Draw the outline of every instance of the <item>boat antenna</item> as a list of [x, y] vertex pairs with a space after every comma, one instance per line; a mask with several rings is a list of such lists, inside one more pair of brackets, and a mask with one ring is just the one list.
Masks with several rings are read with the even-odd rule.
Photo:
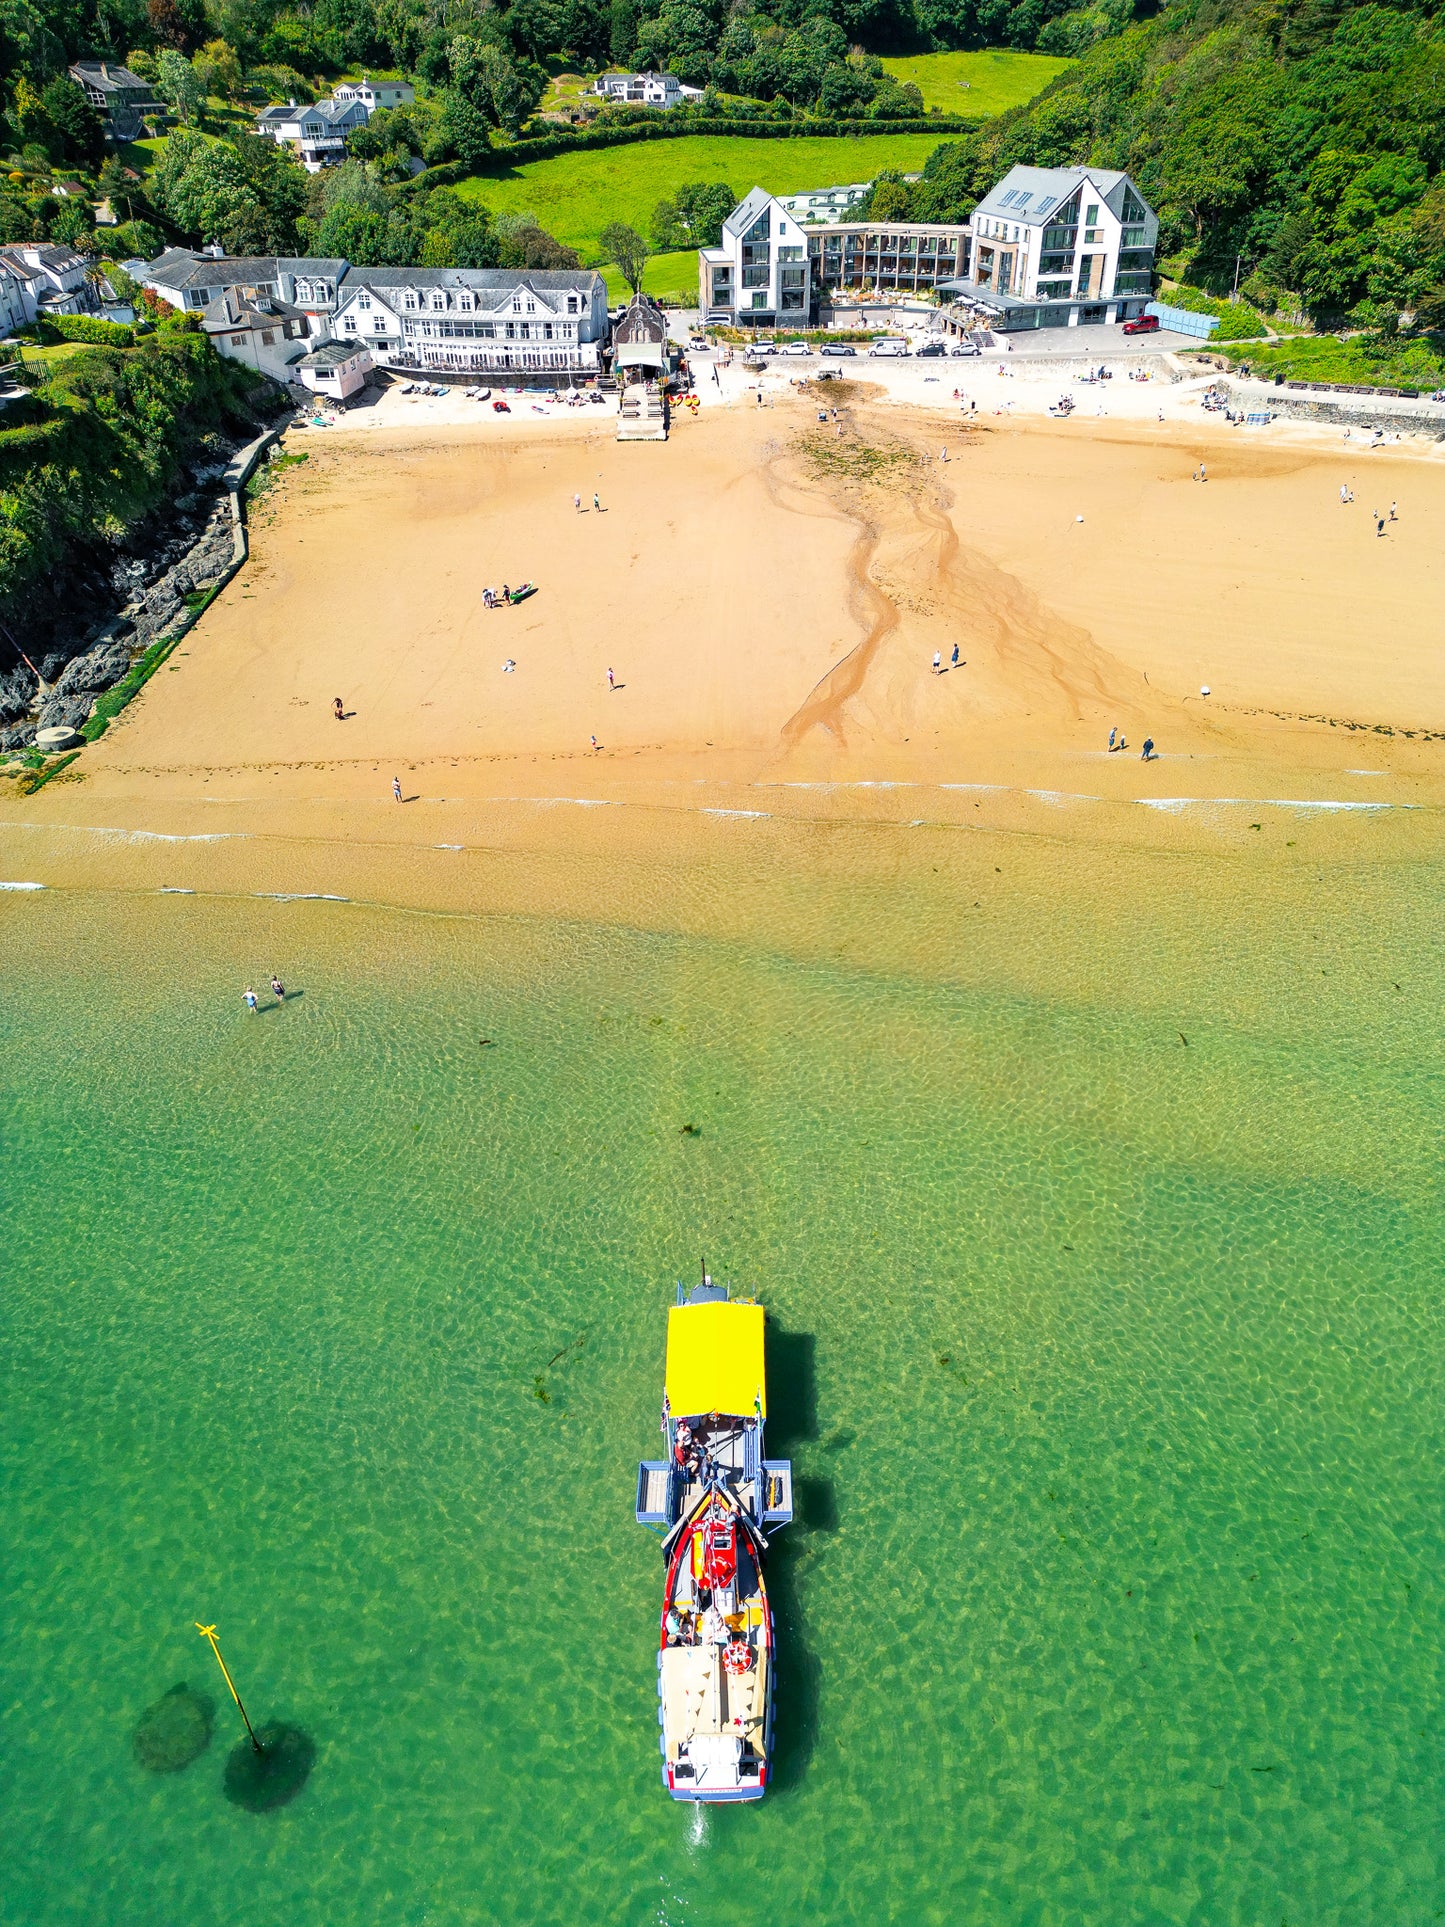
[[705, 1255], [700, 1259], [701, 1267], [701, 1281], [704, 1287], [709, 1283]]

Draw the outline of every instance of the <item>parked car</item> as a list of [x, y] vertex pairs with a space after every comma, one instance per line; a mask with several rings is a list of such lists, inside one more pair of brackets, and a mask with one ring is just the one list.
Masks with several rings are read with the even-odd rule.
[[852, 344], [825, 344], [820, 350], [821, 355], [829, 357], [855, 357], [857, 350]]
[[942, 340], [927, 340], [915, 351], [920, 358], [931, 357], [943, 357], [948, 353], [947, 346]]
[[911, 353], [907, 341], [900, 338], [882, 338], [872, 343], [868, 351], [870, 357], [895, 358], [906, 357]]
[[981, 350], [977, 344], [970, 341], [958, 341], [951, 346], [948, 353], [954, 357], [976, 357], [981, 354]]
[[1127, 335], [1158, 331], [1160, 327], [1159, 316], [1150, 314], [1142, 314], [1124, 323], [1122, 332]]
[[798, 357], [811, 356], [812, 348], [805, 342], [798, 341], [786, 344], [777, 350], [777, 354]]

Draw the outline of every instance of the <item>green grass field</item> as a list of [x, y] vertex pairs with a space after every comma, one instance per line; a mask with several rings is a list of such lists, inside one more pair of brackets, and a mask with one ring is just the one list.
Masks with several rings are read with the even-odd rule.
[[653, 209], [682, 183], [726, 182], [740, 197], [757, 184], [776, 194], [869, 179], [884, 169], [916, 172], [944, 136], [924, 134], [849, 138], [760, 139], [748, 137], [687, 137], [570, 154], [522, 164], [509, 173], [472, 178], [460, 184], [456, 192], [485, 204], [494, 214], [530, 212], [546, 230], [593, 262], [599, 257], [599, 231], [611, 220], [621, 220], [650, 236]]
[[1288, 379], [1432, 389], [1445, 385], [1445, 345], [1436, 338], [1384, 341], [1367, 337], [1301, 336], [1280, 343], [1225, 346], [1221, 350], [1233, 362], [1248, 361], [1255, 374], [1271, 377], [1277, 373]]
[[922, 92], [925, 108], [963, 116], [993, 116], [1031, 100], [1059, 74], [1075, 63], [1068, 59], [1023, 52], [1001, 51], [953, 52], [883, 59], [883, 68], [901, 82], [913, 82]]
[[[660, 299], [679, 296], [689, 305], [695, 305], [698, 297], [698, 275], [697, 256], [694, 250], [653, 255], [646, 264], [643, 280], [644, 291]], [[607, 287], [609, 302], [615, 305], [628, 299], [630, 291], [619, 270], [609, 264], [601, 268]]]

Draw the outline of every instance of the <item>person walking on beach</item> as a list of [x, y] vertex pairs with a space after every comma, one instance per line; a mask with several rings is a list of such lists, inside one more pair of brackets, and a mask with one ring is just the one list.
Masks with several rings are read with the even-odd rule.
[[1118, 732], [1117, 726], [1111, 728], [1108, 740], [1108, 752], [1113, 754], [1118, 746], [1117, 741]]
[[606, 673], [607, 684], [610, 692], [616, 688], [613, 668], [609, 666]]
[[1349, 491], [1347, 485], [1343, 484], [1340, 487], [1339, 494], [1341, 505], [1347, 505], [1349, 498]]
[[247, 987], [243, 994], [243, 998], [248, 1010], [252, 1014], [257, 1014], [259, 1006], [256, 994], [252, 988]]
[[951, 658], [951, 667], [955, 668], [959, 666], [960, 658], [960, 646], [956, 641], [952, 647]]
[[344, 721], [345, 717], [343, 701], [339, 696], [333, 699], [333, 706], [335, 718], [338, 722]]
[[594, 491], [593, 502], [594, 511], [601, 512], [600, 497], [598, 492]]
[[1146, 737], [1142, 747], [1141, 760], [1149, 761], [1153, 759], [1154, 751], [1154, 740], [1150, 737]]
[[399, 804], [403, 801], [402, 792], [402, 787], [400, 783], [399, 777], [394, 776], [393, 780], [392, 789], [395, 802]]
[[1393, 500], [1390, 505], [1388, 520], [1394, 522], [1398, 520], [1397, 511], [1397, 504]]
[[595, 734], [590, 734], [590, 742], [591, 748], [594, 753], [600, 750], [600, 745]]
[[284, 1002], [286, 994], [283, 984], [277, 975], [273, 974], [270, 981], [271, 988], [278, 1003]]
[[578, 513], [582, 512], [582, 501], [580, 493], [574, 493], [574, 511]]
[[941, 673], [941, 654], [938, 650], [933, 653], [932, 666], [933, 672], [936, 676]]

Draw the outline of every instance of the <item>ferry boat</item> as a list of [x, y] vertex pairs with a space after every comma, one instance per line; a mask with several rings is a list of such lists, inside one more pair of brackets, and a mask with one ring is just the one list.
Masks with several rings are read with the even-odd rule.
[[771, 1534], [793, 1518], [792, 1464], [763, 1457], [766, 1410], [763, 1307], [732, 1299], [705, 1275], [690, 1291], [680, 1284], [669, 1315], [662, 1425], [668, 1457], [639, 1467], [636, 1510], [637, 1522], [661, 1529], [665, 1572], [657, 1664], [663, 1783], [673, 1798], [694, 1803], [761, 1799], [772, 1771], [776, 1659], [775, 1622], [763, 1572]]

